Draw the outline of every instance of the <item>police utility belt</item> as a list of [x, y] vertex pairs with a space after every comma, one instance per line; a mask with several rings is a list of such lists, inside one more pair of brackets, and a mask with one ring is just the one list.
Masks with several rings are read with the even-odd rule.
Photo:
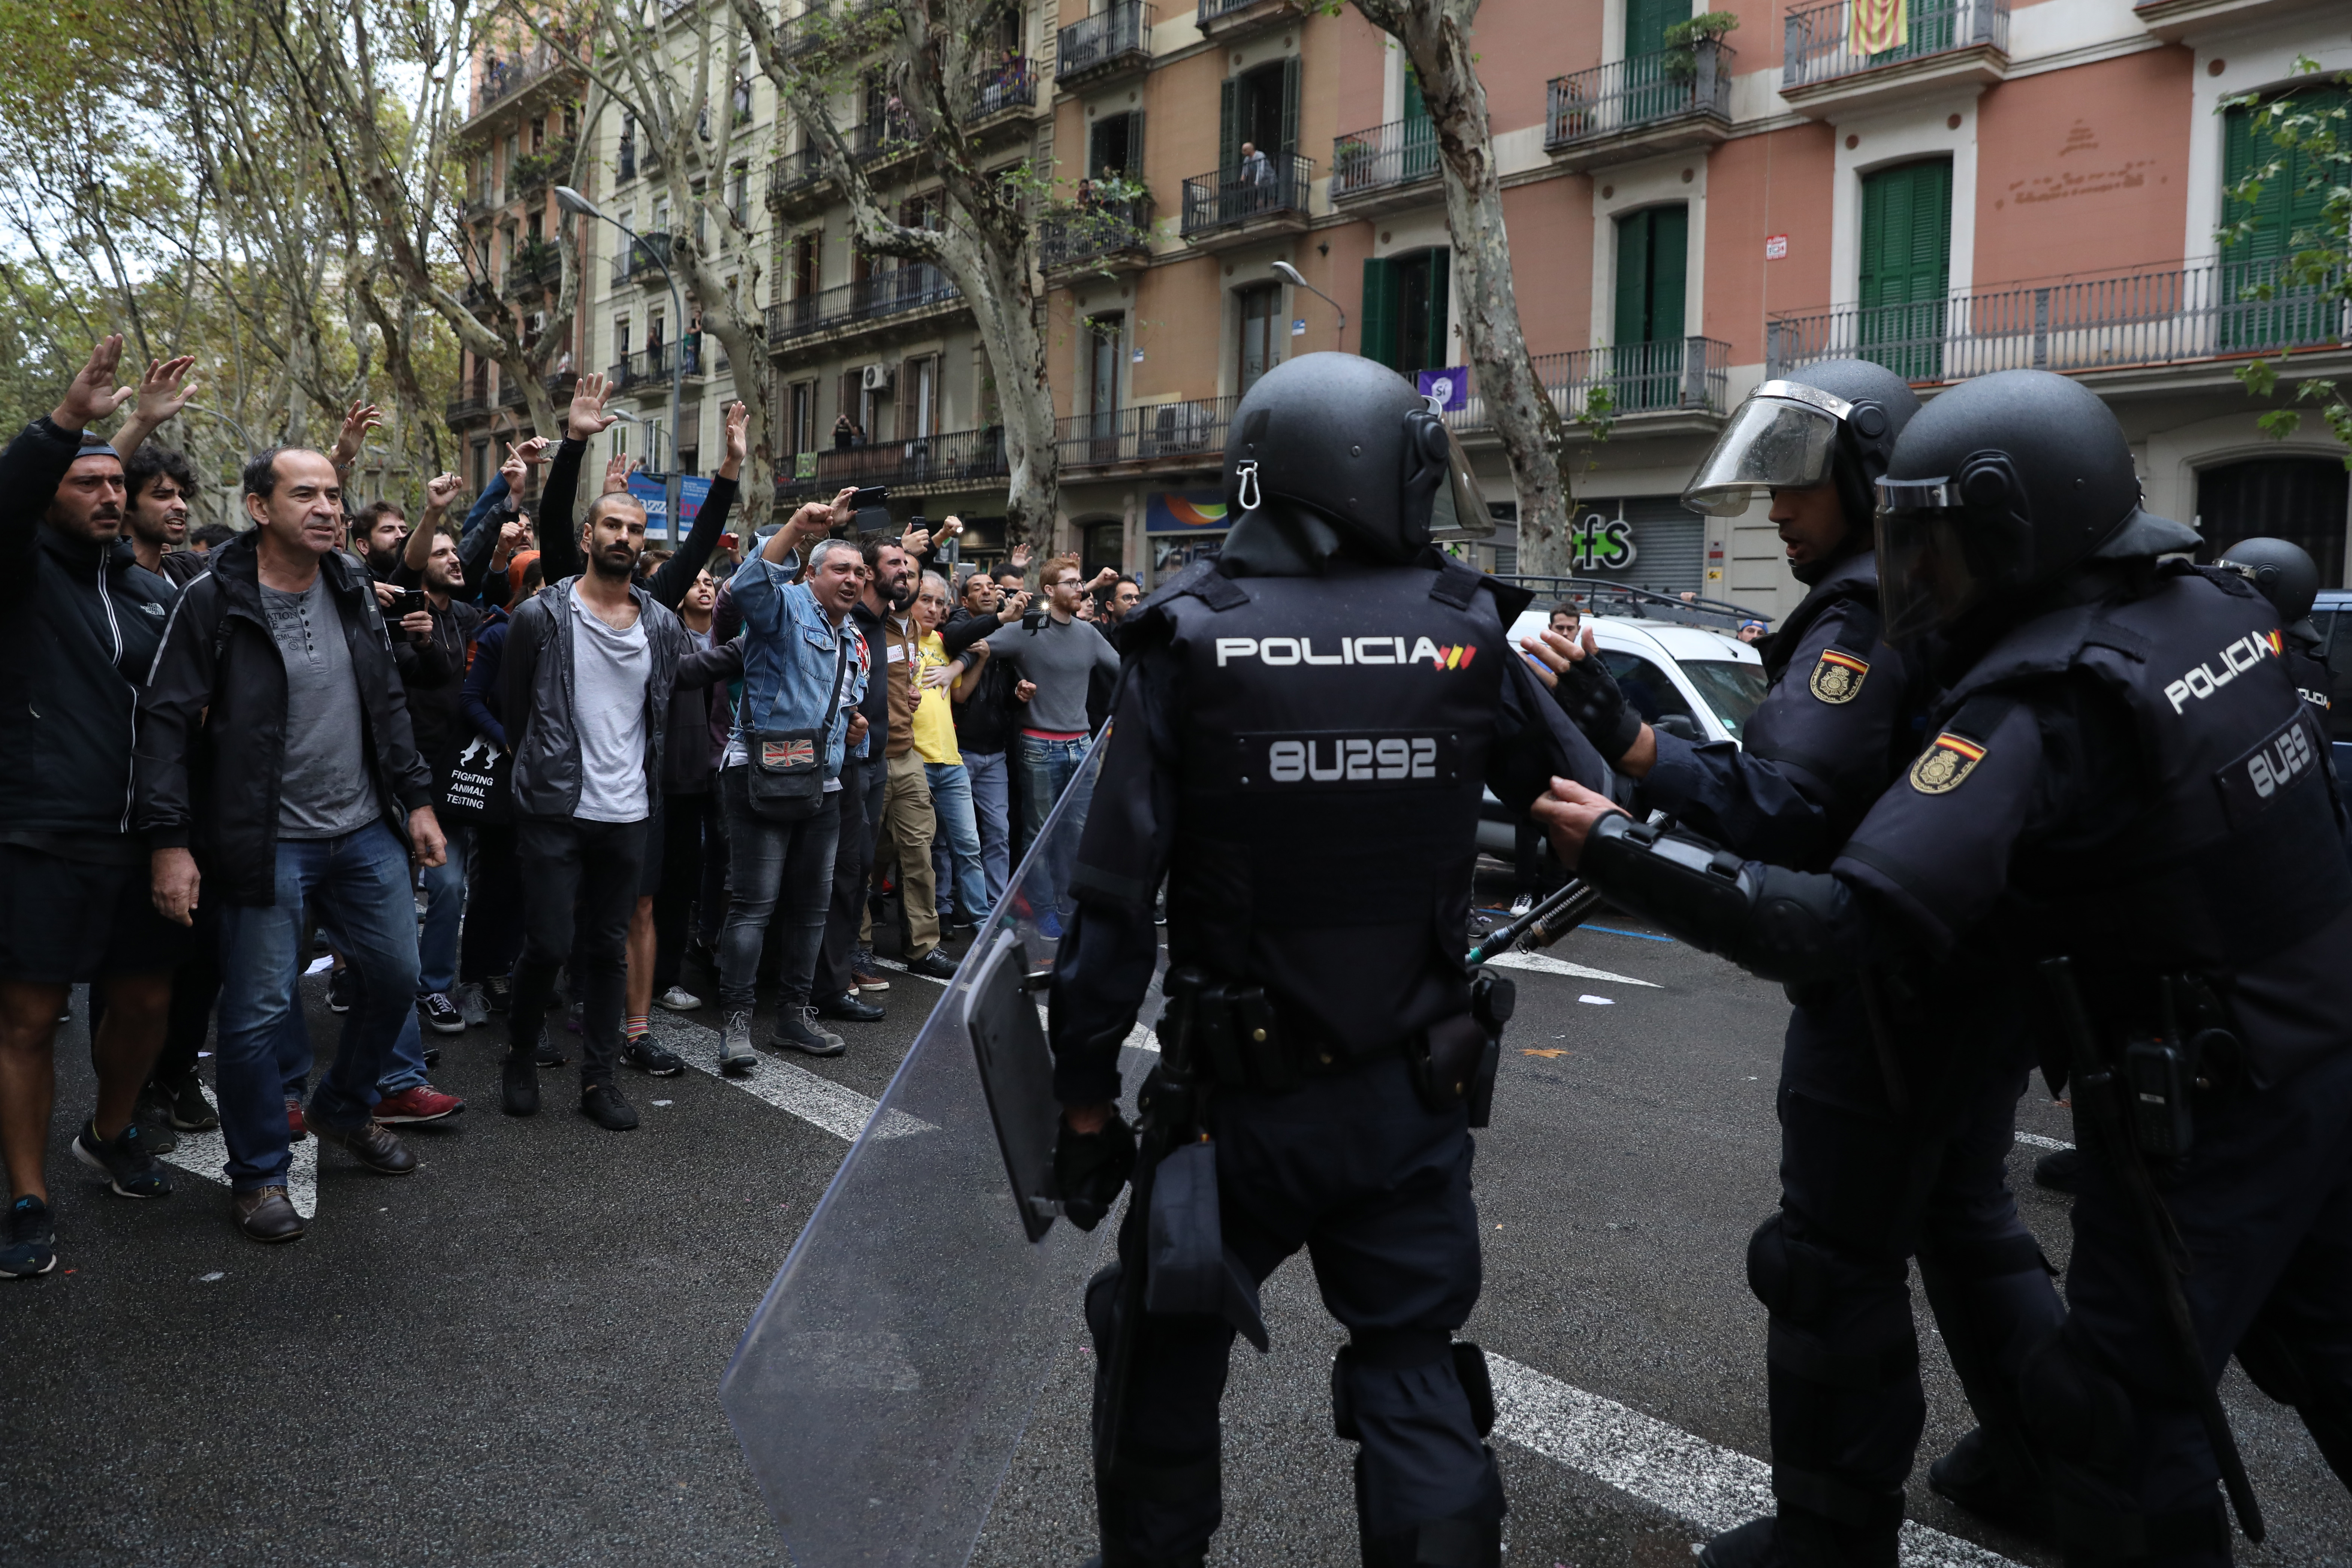
[[2102, 1040], [2096, 1046], [2099, 1071], [2077, 1073], [2076, 1093], [2114, 1092], [2124, 1110], [2124, 1127], [2132, 1146], [2143, 1159], [2159, 1163], [2177, 1161], [2189, 1154], [2194, 1142], [2194, 1098], [2234, 1088], [2242, 1070], [2243, 1047], [2226, 1001], [2203, 974], [2176, 972], [2155, 976], [2157, 1012], [2154, 1028], [2135, 1027], [2126, 1033], [2119, 1050]]
[[1402, 1054], [1423, 1104], [1435, 1112], [1464, 1106], [1472, 1128], [1486, 1127], [1498, 1066], [1502, 1028], [1512, 1015], [1516, 993], [1510, 980], [1481, 972], [1472, 980], [1470, 1010], [1386, 1047], [1369, 1051], [1346, 1051], [1305, 1029], [1286, 1026], [1261, 985], [1223, 982], [1195, 965], [1171, 969], [1163, 985], [1168, 1005], [1158, 1028], [1164, 1068], [1181, 1079], [1214, 1088], [1284, 1095], [1301, 1087], [1308, 1079], [1349, 1071]]

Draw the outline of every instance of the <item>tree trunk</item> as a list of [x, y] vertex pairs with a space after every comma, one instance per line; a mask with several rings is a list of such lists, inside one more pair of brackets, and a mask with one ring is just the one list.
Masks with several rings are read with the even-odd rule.
[[1565, 421], [1540, 382], [1520, 324], [1486, 98], [1475, 69], [1469, 35], [1480, 0], [1353, 0], [1361, 16], [1402, 43], [1421, 85], [1445, 171], [1446, 214], [1453, 247], [1452, 274], [1460, 304], [1468, 354], [1486, 415], [1502, 445], [1517, 495], [1518, 570], [1530, 574], [1567, 575], [1570, 563], [1567, 527], [1571, 498], [1564, 475]]

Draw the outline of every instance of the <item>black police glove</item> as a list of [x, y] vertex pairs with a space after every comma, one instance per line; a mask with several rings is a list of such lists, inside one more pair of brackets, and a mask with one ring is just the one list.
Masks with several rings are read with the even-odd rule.
[[1139, 1151], [1133, 1130], [1114, 1112], [1097, 1133], [1078, 1133], [1064, 1120], [1060, 1124], [1055, 1155], [1055, 1175], [1063, 1201], [1065, 1216], [1082, 1230], [1090, 1232], [1101, 1222], [1133, 1173]]
[[1609, 764], [1618, 764], [1638, 738], [1644, 721], [1628, 702], [1617, 681], [1597, 656], [1589, 654], [1559, 675], [1554, 690], [1558, 703]]

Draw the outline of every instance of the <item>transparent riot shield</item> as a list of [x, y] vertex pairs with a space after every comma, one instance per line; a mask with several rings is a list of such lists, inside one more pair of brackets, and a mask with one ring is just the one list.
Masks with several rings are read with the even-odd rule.
[[[1063, 795], [783, 1263], [740, 1343], [720, 1384], [720, 1399], [798, 1568], [958, 1566], [968, 1562], [1053, 1359], [1074, 1342], [1084, 1279], [1109, 1248], [1110, 1223], [1087, 1235], [1057, 1219], [1049, 1196], [1052, 1107], [1043, 1033], [1024, 1028], [1045, 999], [1034, 979], [1051, 968], [1068, 877], [1108, 731]], [[1130, 1093], [1147, 1058], [1131, 1041], [1125, 1066]], [[1143, 1018], [1156, 1017], [1156, 982]]]

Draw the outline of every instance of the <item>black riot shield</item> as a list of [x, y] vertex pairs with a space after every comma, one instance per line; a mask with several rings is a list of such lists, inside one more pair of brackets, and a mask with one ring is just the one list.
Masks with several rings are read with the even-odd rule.
[[[1106, 738], [1074, 779], [796, 1241], [740, 1342], [720, 1385], [720, 1400], [798, 1568], [949, 1568], [967, 1563], [1054, 1358], [1076, 1342], [1082, 1287], [1116, 1226], [1088, 1234], [1053, 1221], [1050, 1163], [1055, 1108], [1029, 969], [1050, 967], [1059, 926], [1042, 920], [1054, 895], [1032, 898], [1039, 872], [1071, 861]], [[1153, 1045], [1140, 1028], [1126, 1061], [1130, 1087]]]

